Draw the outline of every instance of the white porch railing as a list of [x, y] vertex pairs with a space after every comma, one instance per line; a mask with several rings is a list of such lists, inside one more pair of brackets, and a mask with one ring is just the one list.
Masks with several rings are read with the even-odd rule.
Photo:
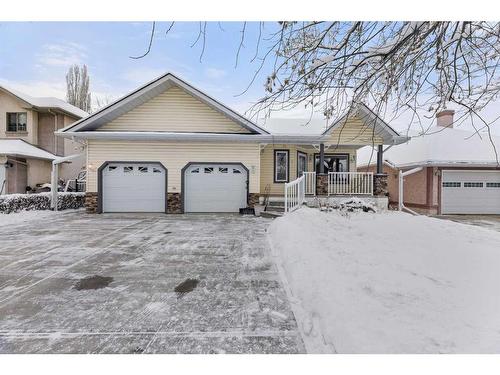
[[328, 172], [328, 195], [347, 195], [351, 194], [356, 195], [373, 195], [373, 172]]
[[316, 195], [316, 173], [314, 172], [303, 172], [303, 176], [305, 177], [305, 184], [304, 182], [305, 188], [305, 194], [308, 195]]
[[285, 183], [285, 189], [284, 206], [285, 214], [293, 211], [297, 209], [304, 203], [305, 199], [305, 176], [302, 176], [289, 183]]

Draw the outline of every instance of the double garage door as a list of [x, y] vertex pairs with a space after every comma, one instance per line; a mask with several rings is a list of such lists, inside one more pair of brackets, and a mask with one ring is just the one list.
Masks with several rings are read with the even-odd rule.
[[[166, 208], [167, 182], [167, 170], [159, 164], [153, 163], [110, 163], [102, 170], [102, 204], [103, 212], [165, 212]], [[182, 171], [184, 212], [238, 212], [240, 208], [247, 206], [248, 172], [241, 164], [191, 164]]]
[[500, 171], [481, 171], [479, 170], [473, 171], [446, 170], [442, 171], [441, 210], [442, 214], [500, 214]]

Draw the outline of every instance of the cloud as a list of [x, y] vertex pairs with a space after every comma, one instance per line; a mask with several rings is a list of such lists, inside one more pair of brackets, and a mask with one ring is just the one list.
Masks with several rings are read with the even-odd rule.
[[205, 74], [208, 78], [213, 79], [219, 79], [223, 77], [227, 74], [225, 70], [216, 68], [209, 68], [205, 69]]
[[86, 48], [81, 44], [70, 42], [59, 44], [46, 44], [42, 46], [42, 51], [37, 54], [37, 61], [39, 65], [54, 67], [69, 67], [70, 65], [83, 63], [87, 58]]
[[142, 85], [166, 73], [166, 69], [156, 68], [151, 68], [143, 67], [141, 68], [136, 68], [130, 69], [121, 74], [121, 78], [137, 86]]

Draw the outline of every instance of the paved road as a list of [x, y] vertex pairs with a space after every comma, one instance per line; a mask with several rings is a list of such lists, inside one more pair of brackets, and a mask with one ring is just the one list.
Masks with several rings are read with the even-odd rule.
[[[81, 212], [60, 214], [50, 221], [34, 220], [28, 223], [0, 227], [0, 352], [7, 353], [292, 353], [304, 351], [293, 314], [270, 256], [265, 234], [269, 221], [261, 218], [226, 215], [88, 215]], [[113, 278], [108, 287], [78, 290], [74, 286], [81, 280], [94, 275]], [[183, 295], [174, 292], [175, 287], [187, 279], [199, 280], [194, 290]]]

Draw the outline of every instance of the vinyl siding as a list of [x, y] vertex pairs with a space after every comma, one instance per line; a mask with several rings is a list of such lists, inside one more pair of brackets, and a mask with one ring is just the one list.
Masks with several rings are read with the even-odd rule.
[[181, 169], [189, 162], [241, 162], [249, 171], [249, 193], [259, 193], [260, 164], [259, 157], [259, 145], [255, 144], [201, 143], [157, 142], [137, 142], [88, 140], [88, 168], [87, 191], [92, 192], [97, 192], [97, 170], [105, 161], [159, 161], [168, 169], [168, 192], [181, 192]]
[[341, 145], [360, 145], [383, 144], [382, 136], [374, 134], [373, 128], [363, 124], [362, 120], [356, 117], [348, 119], [346, 123], [341, 125], [332, 132], [328, 139], [328, 142]]
[[100, 131], [157, 131], [180, 132], [199, 132], [222, 133], [250, 133], [249, 131], [219, 112], [195, 98], [178, 87], [174, 86], [143, 104], [123, 115], [99, 128]]
[[[297, 178], [297, 151], [299, 151], [308, 154], [307, 171], [314, 171], [314, 154], [320, 152], [312, 148], [307, 148], [293, 145], [279, 144], [266, 146], [261, 152], [260, 169], [261, 178], [260, 185], [261, 193], [264, 193], [266, 186], [270, 185], [270, 195], [280, 195], [284, 193], [284, 183], [274, 183], [274, 150], [289, 150], [289, 182]], [[355, 159], [356, 151], [351, 149], [338, 148], [334, 151], [325, 150], [325, 154], [337, 153], [342, 154], [349, 154], [349, 164], [350, 171], [356, 171], [356, 163]]]

